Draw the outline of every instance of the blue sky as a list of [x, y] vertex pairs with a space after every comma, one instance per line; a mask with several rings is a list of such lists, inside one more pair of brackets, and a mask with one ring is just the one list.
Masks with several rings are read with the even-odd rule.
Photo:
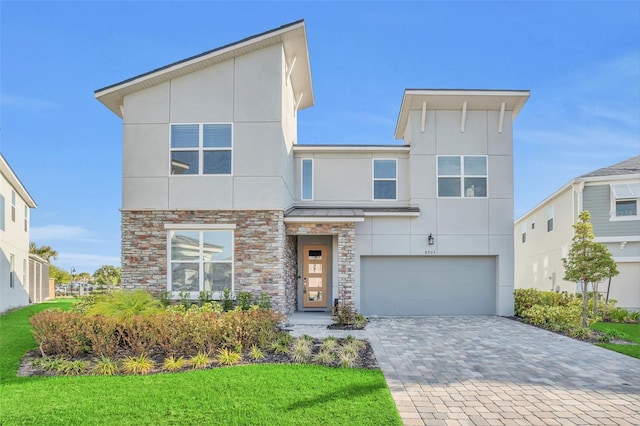
[[299, 143], [391, 143], [404, 88], [530, 89], [532, 95], [514, 124], [515, 212], [518, 217], [572, 178], [640, 154], [640, 3], [636, 2], [222, 2], [59, 2], [1, 1], [0, 6], [1, 67], [0, 100], [1, 112], [0, 149], [39, 205], [32, 213], [32, 241], [53, 246], [60, 254], [55, 265], [92, 273], [103, 264], [120, 264], [121, 120], [93, 98], [94, 90], [190, 56], [304, 18], [306, 23], [316, 106], [299, 113]]

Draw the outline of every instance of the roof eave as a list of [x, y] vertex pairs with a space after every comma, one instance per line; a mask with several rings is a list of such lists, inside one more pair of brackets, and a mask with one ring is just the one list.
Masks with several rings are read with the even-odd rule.
[[304, 19], [291, 23], [197, 55], [156, 69], [94, 91], [95, 97], [115, 114], [122, 118], [121, 108], [124, 96], [170, 80], [253, 51], [279, 43], [284, 45], [285, 53], [287, 57], [297, 56], [296, 65], [291, 75], [292, 83], [296, 95], [304, 93], [298, 106], [298, 111], [314, 105], [314, 99]]
[[3, 155], [0, 152], [0, 173], [2, 173], [10, 184], [30, 208], [38, 208], [36, 203], [9, 164]]
[[[409, 111], [414, 109], [410, 104], [409, 99], [412, 97], [422, 97], [426, 103], [426, 110], [458, 110], [462, 105], [454, 105], [437, 108], [430, 107], [429, 102], [426, 100], [437, 96], [441, 97], [444, 96], [451, 97], [452, 100], [462, 98], [491, 98], [510, 99], [512, 102], [507, 106], [507, 110], [512, 111], [512, 120], [514, 120], [526, 102], [530, 95], [530, 90], [510, 90], [488, 89], [405, 89], [399, 113], [395, 130], [395, 139], [404, 139], [404, 135], [408, 119]], [[490, 110], [500, 110], [500, 106], [501, 102], [496, 102], [495, 108]], [[474, 110], [472, 104], [467, 110]]]

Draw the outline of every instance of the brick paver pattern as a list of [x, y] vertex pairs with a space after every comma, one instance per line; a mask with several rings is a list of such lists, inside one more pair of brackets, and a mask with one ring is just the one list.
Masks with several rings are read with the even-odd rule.
[[309, 334], [315, 337], [353, 335], [370, 341], [405, 425], [640, 425], [640, 360], [505, 318], [486, 316], [372, 318], [365, 331], [349, 332], [330, 330], [316, 326], [293, 326], [293, 335]]

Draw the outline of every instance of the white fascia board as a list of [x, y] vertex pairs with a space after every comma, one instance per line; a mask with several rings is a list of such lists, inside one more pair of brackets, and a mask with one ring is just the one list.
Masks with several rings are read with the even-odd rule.
[[37, 208], [35, 201], [31, 196], [16, 174], [10, 166], [5, 158], [0, 153], [0, 173], [6, 178], [10, 185], [23, 200], [29, 208]]
[[191, 224], [181, 223], [179, 224], [164, 224], [164, 229], [173, 230], [173, 229], [204, 230], [221, 230], [236, 229], [236, 224], [209, 224], [195, 223]]
[[408, 145], [389, 146], [355, 145], [323, 145], [319, 146], [309, 145], [299, 145], [297, 144], [293, 146], [294, 152], [378, 152], [382, 151], [387, 152], [396, 152], [405, 153], [410, 152], [410, 146]]
[[626, 236], [604, 237], [595, 237], [594, 240], [595, 242], [604, 243], [609, 243], [632, 242], [640, 242], [640, 238], [639, 234], [634, 236]]
[[340, 217], [285, 217], [283, 222], [290, 223], [341, 223], [358, 222], [362, 222], [365, 220], [364, 217], [354, 217], [350, 218]]
[[579, 178], [575, 179], [578, 181], [582, 181], [588, 186], [601, 184], [602, 182], [606, 182], [611, 184], [620, 183], [625, 183], [630, 180], [640, 180], [640, 173], [633, 174], [618, 175], [600, 176]]

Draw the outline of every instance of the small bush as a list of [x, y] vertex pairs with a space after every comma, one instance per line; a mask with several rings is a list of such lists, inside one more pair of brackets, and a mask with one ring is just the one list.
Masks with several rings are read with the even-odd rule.
[[233, 295], [230, 289], [225, 287], [223, 290], [221, 304], [222, 302], [223, 311], [227, 312], [233, 310], [234, 308], [234, 300]]
[[333, 319], [338, 326], [351, 326], [355, 328], [362, 328], [366, 325], [367, 321], [366, 317], [359, 313], [355, 309], [352, 303], [342, 303], [344, 304], [335, 307], [334, 310]]
[[195, 369], [199, 369], [208, 367], [211, 363], [212, 361], [208, 353], [199, 352], [189, 360], [189, 364]]
[[181, 356], [177, 358], [170, 356], [163, 361], [163, 368], [168, 371], [172, 372], [180, 370], [185, 367], [188, 363], [186, 359]]
[[236, 364], [242, 360], [242, 355], [239, 351], [235, 351], [225, 348], [218, 351], [216, 358], [216, 362], [221, 365], [232, 365]]
[[293, 361], [299, 363], [304, 363], [311, 359], [313, 347], [313, 341], [306, 339], [303, 337], [296, 340], [291, 349], [290, 354]]
[[157, 313], [161, 307], [160, 301], [154, 299], [151, 294], [143, 290], [134, 290], [132, 291], [119, 291], [104, 295], [96, 299], [95, 304], [87, 310], [89, 315], [101, 315], [115, 317], [122, 319], [132, 318], [135, 315]]
[[268, 293], [264, 292], [261, 292], [258, 302], [258, 308], [266, 310], [270, 310], [272, 306], [271, 303], [271, 297]]
[[143, 353], [138, 356], [134, 357], [125, 357], [122, 363], [122, 369], [125, 373], [130, 374], [147, 374], [152, 371], [155, 366], [155, 362]]
[[114, 361], [110, 358], [102, 355], [99, 359], [94, 360], [94, 365], [91, 370], [91, 374], [96, 375], [106, 376], [110, 376], [118, 374], [120, 370], [118, 363]]
[[65, 375], [82, 375], [86, 373], [90, 364], [88, 361], [82, 360], [63, 360], [56, 371]]
[[322, 365], [330, 365], [334, 363], [336, 359], [336, 355], [328, 350], [322, 350], [322, 348], [319, 352], [312, 357], [312, 361], [317, 364]]
[[265, 355], [261, 349], [256, 345], [253, 345], [250, 350], [248, 354], [251, 359], [255, 361], [257, 361], [265, 359]]
[[238, 307], [243, 311], [247, 311], [251, 308], [252, 304], [252, 297], [251, 293], [247, 292], [239, 292], [238, 295], [237, 299]]
[[331, 352], [331, 351], [335, 350], [338, 345], [337, 339], [333, 336], [329, 336], [324, 338], [321, 345], [320, 350], [321, 351]]

